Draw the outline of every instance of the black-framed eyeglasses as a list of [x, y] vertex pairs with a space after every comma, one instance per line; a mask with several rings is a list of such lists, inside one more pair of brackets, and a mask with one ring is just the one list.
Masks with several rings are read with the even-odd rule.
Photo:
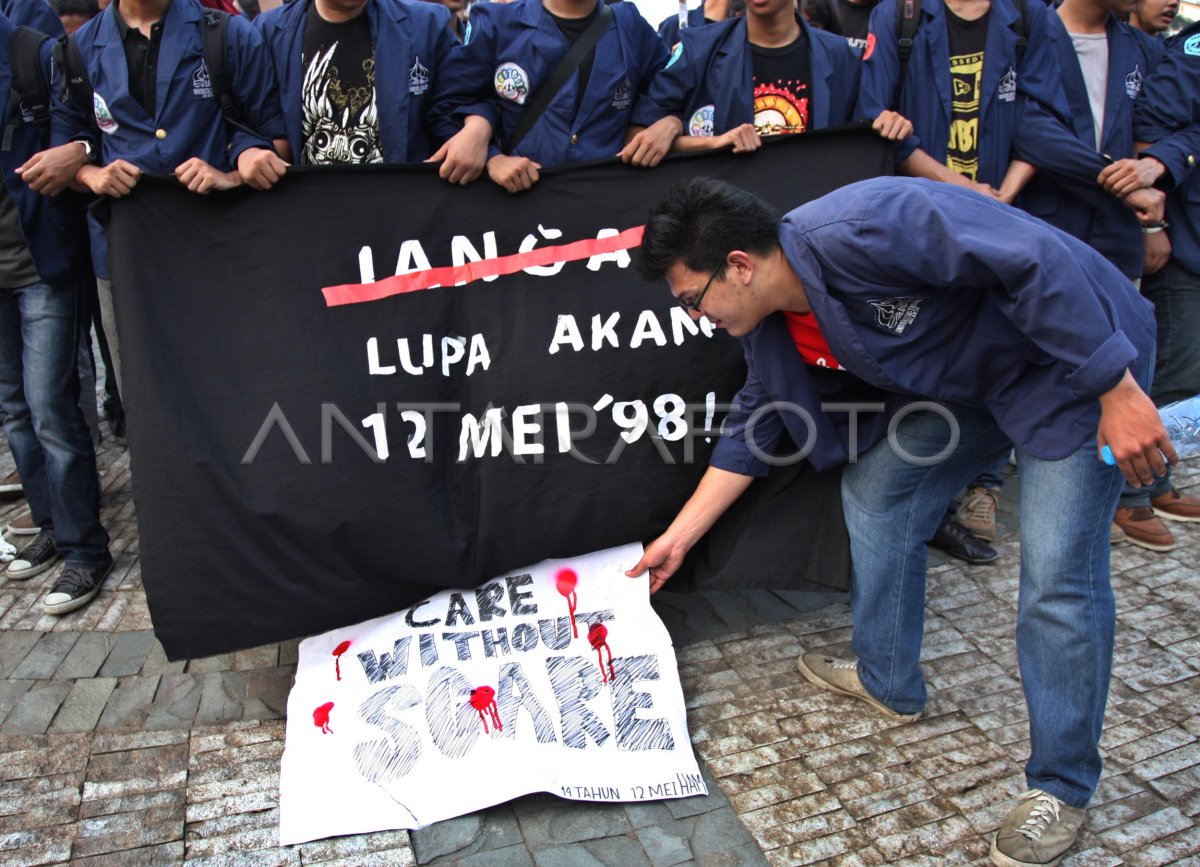
[[704, 297], [717, 276], [726, 267], [723, 261], [713, 272], [701, 291], [695, 298], [689, 300], [681, 296], [676, 298], [677, 303], [686, 310], [695, 311], [703, 314], [701, 307]]

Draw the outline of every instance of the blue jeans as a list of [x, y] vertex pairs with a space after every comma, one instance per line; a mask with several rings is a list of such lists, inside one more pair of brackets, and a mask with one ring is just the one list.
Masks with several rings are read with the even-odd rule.
[[19, 472], [34, 523], [53, 534], [58, 548], [68, 562], [94, 567], [106, 558], [108, 537], [99, 520], [99, 489], [94, 449], [79, 406], [79, 383], [77, 369], [78, 332], [78, 296], [76, 290], [39, 283], [13, 289], [0, 289], [0, 404], [5, 412], [4, 429]]
[[[1109, 531], [1123, 479], [1117, 470], [1099, 461], [1092, 441], [1065, 459], [1049, 462], [1018, 449], [1020, 472], [1021, 566], [1016, 648], [1031, 724], [1031, 757], [1026, 767], [1027, 785], [1047, 791], [1072, 806], [1084, 807], [1094, 791], [1101, 771], [1099, 744], [1110, 675], [1115, 613], [1109, 570]], [[993, 466], [1013, 445], [984, 410], [950, 406], [961, 432], [960, 443], [944, 461], [928, 466], [915, 466], [902, 459], [884, 439], [843, 472], [843, 504], [851, 542], [853, 641], [861, 681], [870, 693], [898, 712], [911, 714], [925, 707], [926, 689], [919, 662], [924, 622], [927, 540], [934, 534], [949, 498], [980, 472]], [[950, 427], [941, 416], [922, 411], [906, 417], [897, 427], [896, 440], [911, 455], [931, 456], [943, 451], [950, 439]]]
[[[1150, 396], [1160, 408], [1170, 403], [1188, 398], [1200, 392], [1200, 306], [1200, 276], [1182, 267], [1172, 258], [1162, 271], [1143, 277], [1141, 289], [1144, 296], [1154, 304], [1157, 330], [1156, 361]], [[1169, 467], [1168, 472], [1148, 488], [1126, 487], [1119, 504], [1124, 507], [1150, 506], [1150, 500], [1168, 493], [1173, 489]]]

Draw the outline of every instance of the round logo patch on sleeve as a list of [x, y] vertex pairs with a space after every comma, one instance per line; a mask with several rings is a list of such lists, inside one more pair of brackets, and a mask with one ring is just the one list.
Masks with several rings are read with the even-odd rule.
[[868, 60], [872, 55], [876, 45], [876, 38], [873, 32], [868, 34], [863, 52], [862, 59], [864, 61]]
[[699, 108], [692, 116], [688, 125], [689, 135], [696, 137], [711, 137], [714, 133], [715, 106], [710, 104]]
[[673, 46], [669, 59], [664, 68], [664, 69], [668, 69], [679, 60], [683, 52], [683, 45], [681, 40]]
[[1187, 39], [1183, 47], [1184, 53], [1190, 56], [1200, 56], [1200, 34], [1196, 34]]
[[105, 101], [99, 93], [93, 93], [93, 103], [95, 119], [98, 127], [103, 133], [111, 135], [119, 129], [119, 126], [111, 114]]
[[498, 95], [502, 98], [523, 105], [529, 93], [529, 85], [528, 78], [524, 70], [514, 62], [505, 62], [496, 69], [494, 77], [495, 89]]

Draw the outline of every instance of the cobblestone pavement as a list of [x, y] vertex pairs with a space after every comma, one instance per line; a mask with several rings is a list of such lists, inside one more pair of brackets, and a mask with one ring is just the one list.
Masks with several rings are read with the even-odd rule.
[[[307, 864], [658, 865], [985, 863], [989, 836], [1022, 786], [1028, 734], [1012, 639], [1018, 560], [1011, 483], [1002, 506], [1002, 565], [969, 568], [934, 557], [930, 567], [924, 663], [932, 694], [926, 719], [898, 726], [847, 699], [816, 691], [795, 673], [795, 657], [804, 649], [848, 650], [849, 614], [844, 598], [767, 593], [675, 597], [659, 607], [676, 640], [692, 736], [709, 778], [709, 797], [637, 805], [579, 804], [540, 794], [423, 830], [354, 836], [284, 848], [276, 847], [279, 760], [283, 747], [283, 717], [296, 659], [296, 641], [216, 657], [168, 663], [153, 636], [141, 580], [126, 453], [107, 447], [101, 454], [106, 520], [117, 564], [100, 597], [90, 607], [58, 619], [41, 615], [40, 598], [58, 570], [23, 584], [0, 585], [0, 864], [241, 865]], [[1113, 549], [1119, 628], [1104, 747], [1107, 767], [1080, 840], [1065, 864], [1082, 867], [1200, 862], [1200, 525], [1174, 525], [1182, 545], [1166, 556], [1123, 545]], [[1200, 464], [1176, 474], [1180, 487], [1200, 493]], [[0, 506], [0, 521], [15, 515], [21, 503]], [[0, 451], [0, 477], [12, 468], [8, 454]]]

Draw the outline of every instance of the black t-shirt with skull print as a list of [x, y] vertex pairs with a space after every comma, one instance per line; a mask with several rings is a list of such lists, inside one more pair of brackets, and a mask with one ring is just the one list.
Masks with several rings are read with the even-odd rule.
[[317, 12], [315, 2], [309, 8], [303, 43], [302, 60], [305, 73], [303, 85], [303, 112], [301, 164], [317, 165], [383, 163], [375, 90], [374, 52], [368, 16], [363, 13], [344, 23], [326, 22]]

